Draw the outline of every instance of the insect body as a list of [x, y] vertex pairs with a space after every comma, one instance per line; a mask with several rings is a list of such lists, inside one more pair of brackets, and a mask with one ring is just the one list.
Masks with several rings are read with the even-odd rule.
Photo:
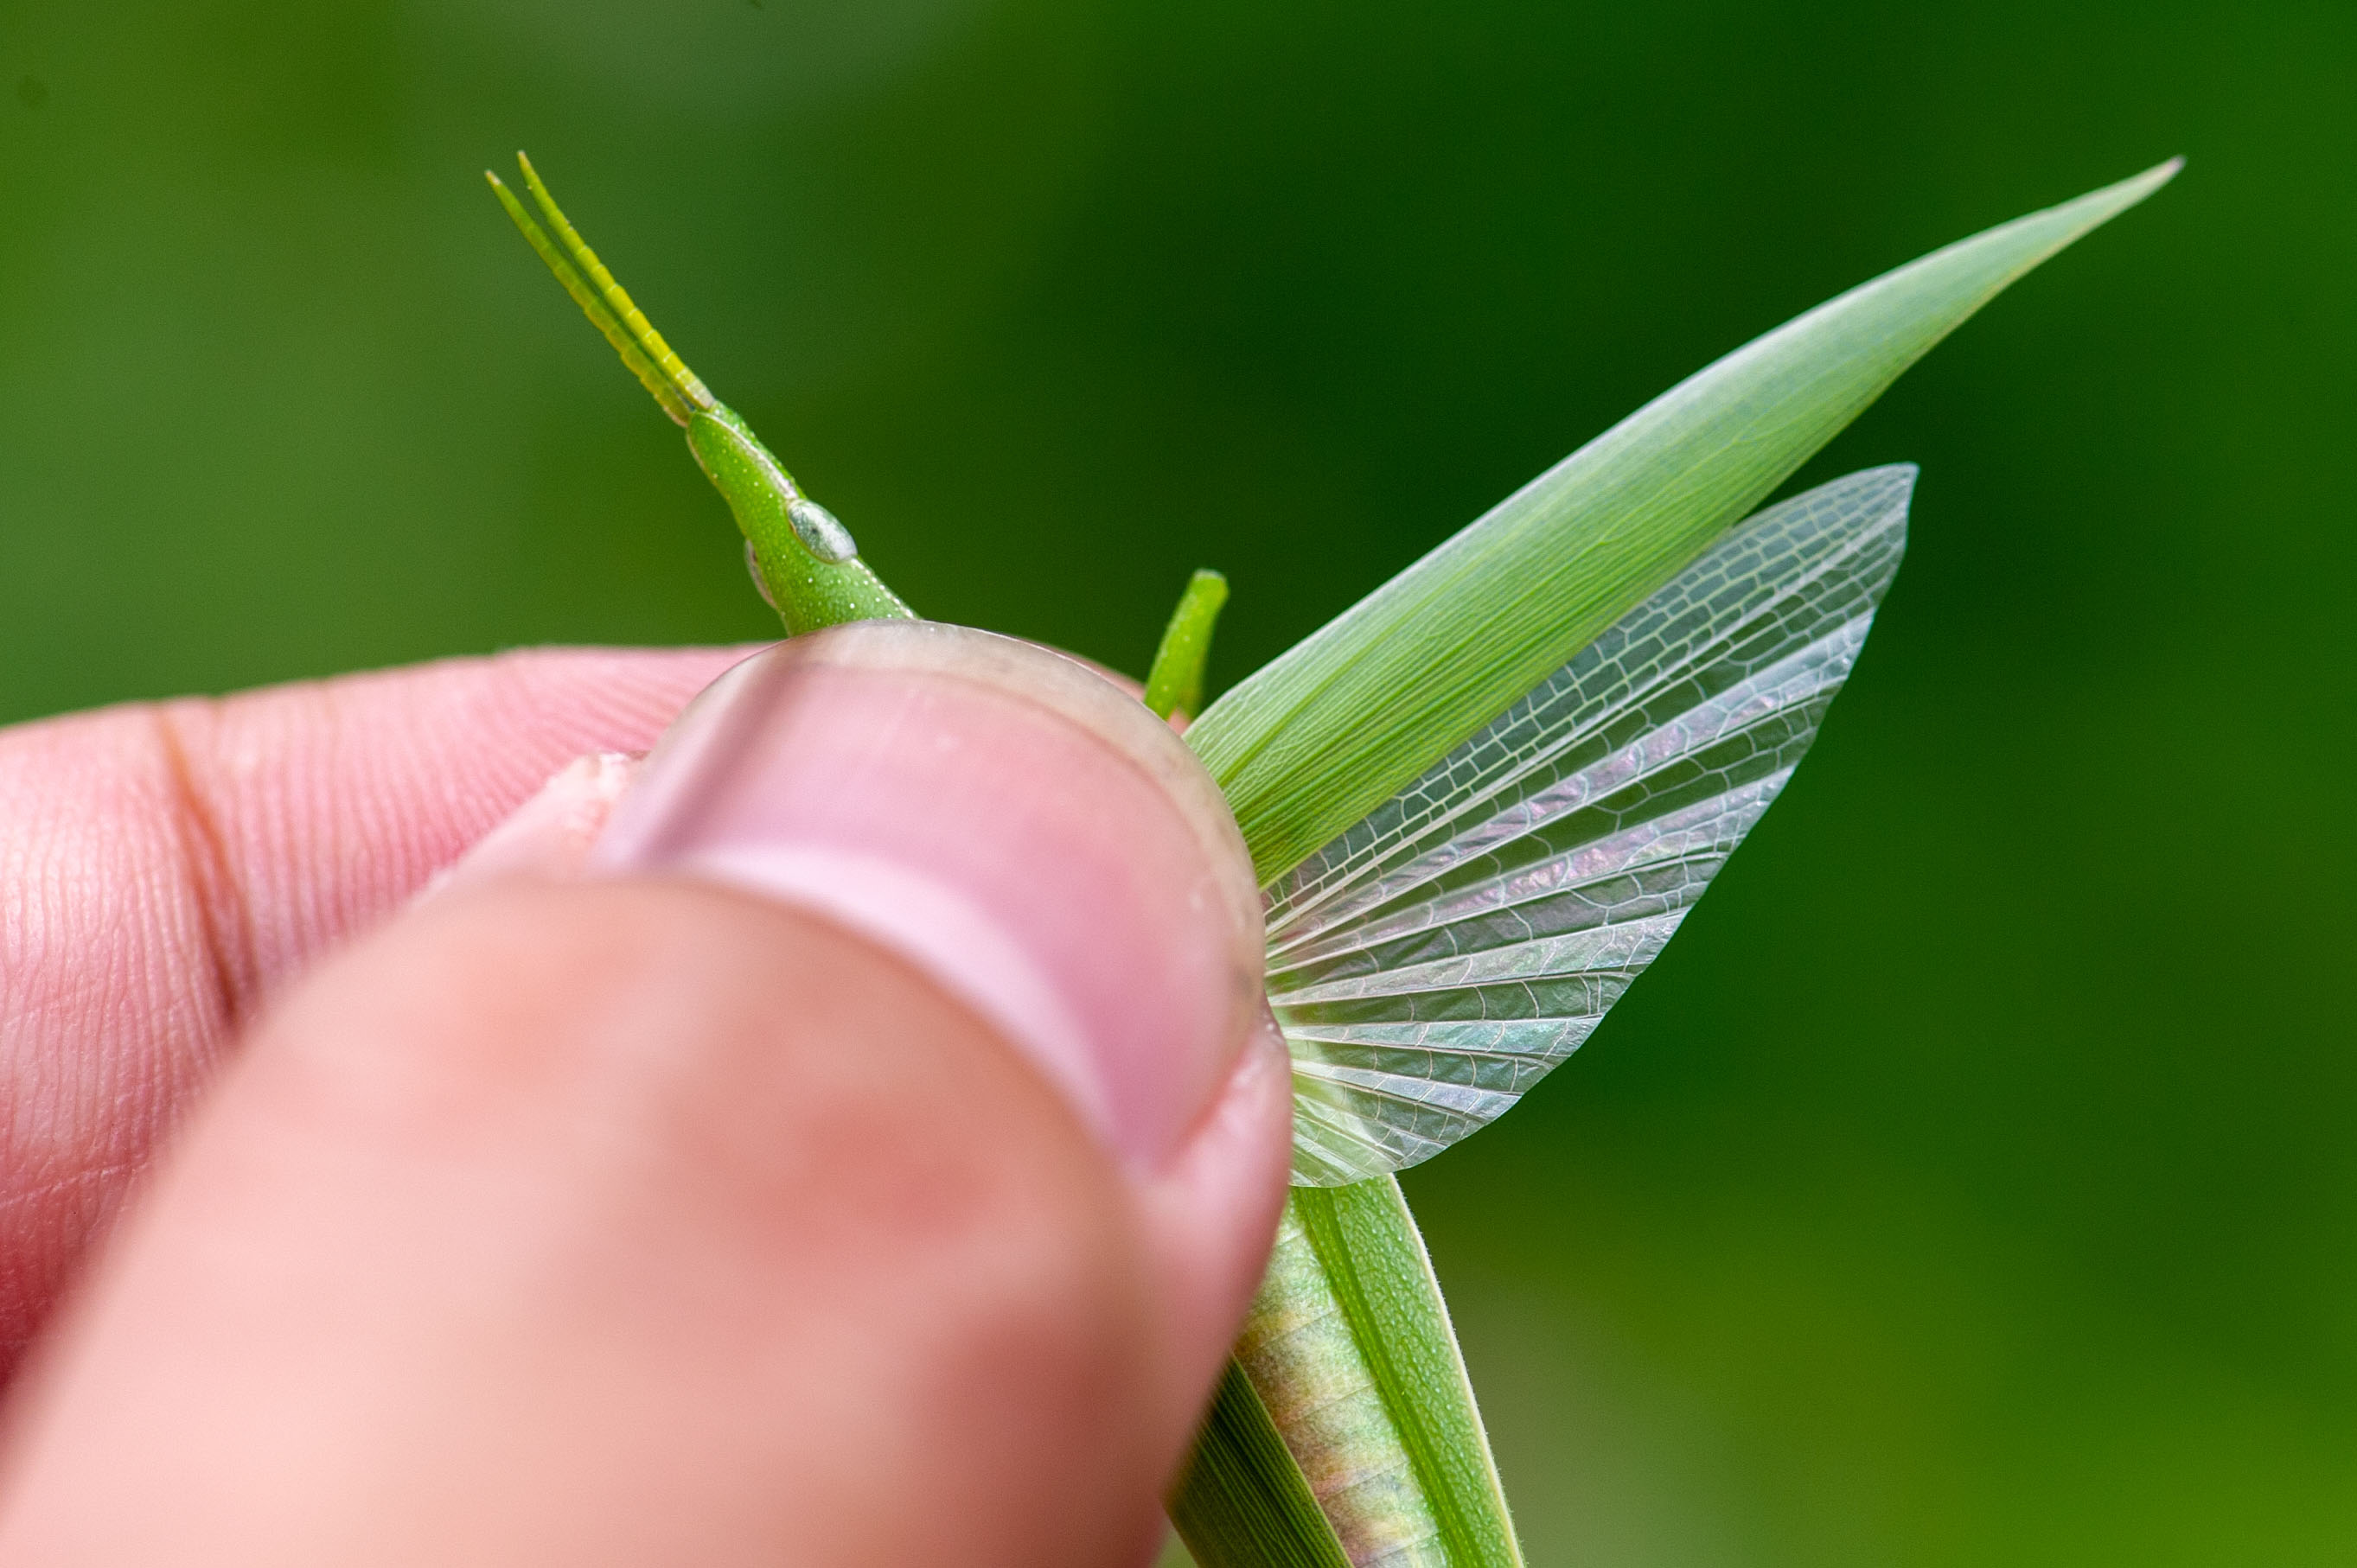
[[[1392, 1176], [1490, 1122], [1579, 1044], [1643, 969], [1785, 783], [1855, 660], [1903, 549], [1912, 467], [1868, 468], [1744, 518], [1921, 354], [2009, 283], [2171, 177], [2174, 163], [1954, 244], [1839, 296], [1710, 366], [1589, 443], [1201, 713], [1185, 736], [1228, 797], [1267, 900], [1268, 994], [1295, 1060], [1295, 1189], [1266, 1277], [1171, 1500], [1172, 1518], [1205, 1568], [1501, 1568], [1522, 1558], [1430, 1262]], [[570, 228], [527, 162], [523, 173], [556, 241], [492, 177], [516, 223], [689, 440], [730, 505], [790, 634], [852, 619], [909, 614], [745, 425], [689, 373]], [[1224, 580], [1199, 573], [1164, 639], [1146, 691], [1157, 712], [1193, 711]]]

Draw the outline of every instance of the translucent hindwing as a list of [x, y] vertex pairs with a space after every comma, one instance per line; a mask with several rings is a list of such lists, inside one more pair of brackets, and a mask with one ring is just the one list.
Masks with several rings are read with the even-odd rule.
[[1903, 551], [1912, 466], [1857, 472], [1769, 509], [1737, 527], [1577, 656], [1417, 779], [1279, 880], [1267, 894], [1268, 993], [1294, 1058], [1296, 1182], [1323, 1187], [1416, 1165], [1493, 1120], [1581, 1043], [1663, 945], [1734, 848], [1783, 787], [1854, 663]]

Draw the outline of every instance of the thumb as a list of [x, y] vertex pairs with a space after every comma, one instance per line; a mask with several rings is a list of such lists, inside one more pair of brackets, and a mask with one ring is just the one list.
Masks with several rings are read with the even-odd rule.
[[1190, 754], [1136, 703], [1073, 662], [1005, 639], [922, 623], [872, 623], [786, 644], [740, 665], [694, 703], [646, 765], [578, 882], [511, 878], [450, 890], [312, 974], [258, 1030], [136, 1207], [10, 1407], [0, 1480], [0, 1563], [853, 1562], [1110, 1564], [1135, 1553], [1265, 1256], [1284, 1183], [1285, 1073], [1259, 998], [1258, 896], [1233, 823]]

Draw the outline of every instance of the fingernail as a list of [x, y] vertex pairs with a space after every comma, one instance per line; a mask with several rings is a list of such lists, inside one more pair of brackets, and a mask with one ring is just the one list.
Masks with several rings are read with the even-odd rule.
[[1067, 1095], [1087, 1123], [1127, 1161], [1151, 1168], [1168, 1158], [1216, 1098], [1261, 1008], [1261, 904], [1246, 854], [1222, 797], [1185, 745], [1135, 700], [1075, 661], [1013, 639], [935, 623], [879, 620], [791, 639], [735, 667], [695, 700], [648, 759], [591, 858], [594, 871], [702, 876], [812, 910], [898, 952], [986, 1020]]
[[488, 882], [514, 875], [564, 878], [579, 875], [640, 764], [631, 754], [603, 752], [580, 757], [552, 777], [544, 787], [427, 884], [414, 900], [420, 903]]

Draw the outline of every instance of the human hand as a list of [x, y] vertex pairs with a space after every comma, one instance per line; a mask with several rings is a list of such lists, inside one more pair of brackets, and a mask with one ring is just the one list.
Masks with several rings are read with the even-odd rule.
[[[1116, 1563], [1147, 1549], [1156, 1507], [1258, 1273], [1283, 1191], [1287, 1083], [1259, 997], [1258, 906], [1242, 849], [1209, 781], [1141, 707], [1069, 661], [985, 635], [901, 624], [797, 640], [737, 670], [682, 721], [578, 875], [616, 769], [571, 769], [417, 908], [390, 914], [569, 756], [638, 748], [734, 654], [538, 653], [25, 727], [0, 740], [0, 1331], [36, 1351], [10, 1394], [0, 1480], [0, 1563]], [[156, 1143], [196, 1107], [54, 1321], [59, 1286]]]

